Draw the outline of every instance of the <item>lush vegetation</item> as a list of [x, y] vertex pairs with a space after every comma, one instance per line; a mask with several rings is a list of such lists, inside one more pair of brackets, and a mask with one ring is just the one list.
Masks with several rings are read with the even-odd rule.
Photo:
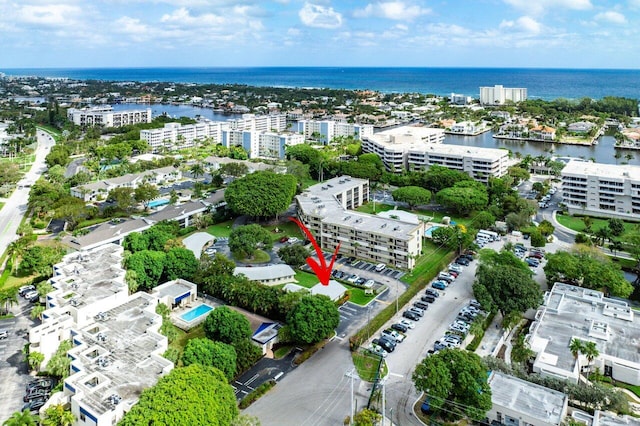
[[268, 171], [256, 172], [235, 180], [225, 189], [225, 199], [230, 209], [236, 214], [254, 217], [273, 217], [287, 210], [296, 192], [297, 181], [294, 176], [278, 174]]

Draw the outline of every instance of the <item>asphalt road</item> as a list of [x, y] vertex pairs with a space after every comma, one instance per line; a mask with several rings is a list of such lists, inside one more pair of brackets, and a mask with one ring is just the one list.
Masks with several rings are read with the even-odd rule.
[[28, 343], [28, 331], [35, 323], [29, 316], [32, 305], [18, 296], [19, 304], [10, 309], [17, 316], [8, 319], [0, 320], [0, 329], [8, 330], [8, 338], [0, 341], [0, 383], [3, 383], [0, 387], [0, 422], [4, 422], [15, 412], [21, 410], [24, 403], [22, 399], [25, 393], [25, 385], [34, 378], [29, 375], [22, 351], [24, 345]]
[[5, 202], [5, 204], [0, 211], [0, 254], [4, 253], [10, 243], [14, 241], [17, 237], [16, 232], [27, 209], [27, 205], [30, 188], [46, 170], [46, 166], [44, 160], [46, 156], [55, 142], [51, 136], [45, 132], [37, 130], [37, 147], [35, 153], [36, 156], [31, 168], [25, 175], [22, 180], [18, 183], [18, 187]]

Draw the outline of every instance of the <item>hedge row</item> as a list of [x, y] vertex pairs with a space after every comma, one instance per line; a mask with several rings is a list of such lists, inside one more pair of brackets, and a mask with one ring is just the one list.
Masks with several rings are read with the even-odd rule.
[[[444, 257], [441, 262], [432, 265], [425, 271], [423, 275], [414, 282], [398, 299], [398, 305], [402, 308], [408, 303], [431, 282], [444, 267], [456, 258], [456, 252], [451, 252]], [[370, 336], [374, 334], [388, 321], [396, 314], [396, 303], [391, 303], [379, 313], [367, 324], [350, 338], [350, 349], [353, 351], [358, 349]]]
[[253, 391], [240, 401], [239, 406], [240, 409], [245, 409], [276, 385], [275, 380], [270, 380], [265, 382], [260, 385]]

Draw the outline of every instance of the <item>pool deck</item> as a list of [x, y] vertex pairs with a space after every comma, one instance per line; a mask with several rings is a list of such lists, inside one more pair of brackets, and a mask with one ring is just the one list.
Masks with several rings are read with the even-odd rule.
[[170, 318], [172, 323], [179, 328], [185, 331], [188, 331], [193, 328], [204, 322], [207, 316], [211, 311], [198, 317], [191, 321], [186, 321], [180, 317], [187, 312], [201, 305], [205, 304], [215, 309], [217, 307], [208, 300], [197, 299], [193, 302], [182, 307], [177, 308], [171, 312]]

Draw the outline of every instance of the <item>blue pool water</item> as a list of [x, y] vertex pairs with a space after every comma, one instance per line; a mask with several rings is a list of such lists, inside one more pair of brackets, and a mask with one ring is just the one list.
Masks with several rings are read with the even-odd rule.
[[435, 226], [435, 225], [425, 230], [425, 237], [430, 238], [432, 238], [432, 235], [433, 231], [441, 227], [442, 226]]
[[186, 312], [179, 317], [183, 320], [189, 322], [193, 321], [201, 316], [208, 314], [208, 313], [215, 308], [205, 304], [202, 304]]
[[152, 208], [154, 208], [160, 206], [165, 205], [169, 203], [169, 200], [165, 199], [157, 199], [159, 200], [154, 200], [149, 203], [149, 207]]

